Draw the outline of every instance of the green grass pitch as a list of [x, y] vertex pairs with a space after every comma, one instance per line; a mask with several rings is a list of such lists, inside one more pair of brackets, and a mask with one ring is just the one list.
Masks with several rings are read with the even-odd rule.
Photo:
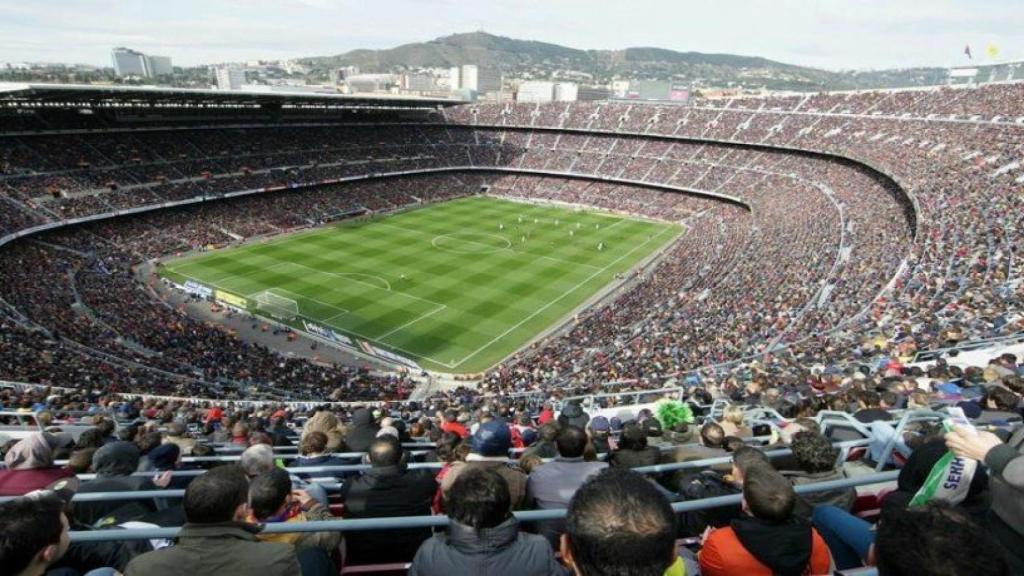
[[476, 195], [370, 219], [344, 223], [167, 262], [160, 273], [178, 281], [189, 279], [248, 298], [265, 291], [296, 301], [300, 316], [415, 360], [426, 369], [452, 373], [473, 373], [489, 368], [568, 315], [613, 280], [680, 234], [681, 226], [629, 218], [597, 212], [528, 204]]

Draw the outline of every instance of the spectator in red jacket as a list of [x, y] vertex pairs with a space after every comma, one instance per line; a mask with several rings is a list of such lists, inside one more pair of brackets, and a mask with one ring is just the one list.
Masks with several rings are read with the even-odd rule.
[[831, 555], [825, 542], [807, 520], [795, 516], [796, 495], [790, 482], [777, 472], [766, 466], [755, 466], [746, 472], [743, 485], [743, 508], [746, 513], [743, 517], [733, 520], [730, 526], [713, 530], [706, 538], [699, 555], [701, 574], [705, 576], [727, 576], [739, 574], [751, 576], [796, 576], [831, 573]]
[[70, 469], [54, 466], [53, 452], [48, 442], [46, 433], [32, 433], [14, 445], [4, 458], [7, 470], [0, 470], [0, 496], [19, 496], [35, 490], [42, 489], [62, 478], [74, 476], [74, 472]]
[[444, 415], [444, 422], [441, 427], [442, 432], [451, 432], [459, 435], [460, 438], [464, 439], [469, 436], [469, 430], [462, 424], [458, 422], [458, 413], [454, 410], [447, 410]]

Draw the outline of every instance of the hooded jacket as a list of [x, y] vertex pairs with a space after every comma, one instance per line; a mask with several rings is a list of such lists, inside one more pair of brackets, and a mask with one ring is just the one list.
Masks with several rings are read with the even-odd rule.
[[708, 537], [699, 554], [701, 576], [729, 576], [741, 574], [745, 576], [799, 576], [831, 573], [831, 555], [825, 542], [806, 520], [795, 518], [785, 523], [774, 523], [746, 516], [733, 520], [730, 527], [714, 530]]
[[409, 576], [448, 576], [458, 574], [486, 574], [490, 576], [561, 576], [567, 573], [555, 559], [552, 549], [542, 537], [521, 532], [516, 518], [510, 518], [498, 526], [477, 530], [452, 520], [446, 533], [438, 534], [423, 543], [417, 552], [409, 571]]
[[[149, 491], [157, 489], [149, 477], [130, 476], [137, 470], [140, 458], [140, 451], [132, 442], [116, 441], [99, 448], [93, 456], [93, 469], [97, 475], [96, 479], [83, 482], [79, 489], [78, 493], [105, 492]], [[85, 524], [93, 525], [96, 521], [123, 507], [138, 508], [133, 514], [137, 516], [157, 510], [153, 500], [135, 500], [130, 502], [112, 501], [78, 502], [74, 508], [76, 517]]]
[[367, 451], [371, 442], [376, 438], [379, 428], [373, 420], [372, 412], [365, 408], [359, 408], [353, 413], [351, 425], [348, 430], [345, 439], [345, 443], [349, 449], [355, 452], [363, 452]]

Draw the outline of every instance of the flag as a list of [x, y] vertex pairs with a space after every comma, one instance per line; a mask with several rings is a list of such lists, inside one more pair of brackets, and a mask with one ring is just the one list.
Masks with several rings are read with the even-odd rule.
[[964, 53], [969, 59], [973, 59], [970, 47], [969, 45], [966, 45], [964, 49]]
[[990, 43], [986, 48], [986, 54], [989, 59], [994, 61], [998, 57], [999, 53], [999, 48], [996, 44]]
[[[967, 496], [978, 464], [976, 460], [956, 456], [952, 451], [947, 451], [934, 465], [924, 483], [914, 496], [909, 504], [911, 507], [924, 505], [932, 500], [943, 500], [954, 506], [962, 502]], [[948, 407], [947, 411], [952, 419], [943, 422], [946, 431], [953, 430], [953, 424], [968, 428], [973, 432], [974, 428], [959, 407]]]

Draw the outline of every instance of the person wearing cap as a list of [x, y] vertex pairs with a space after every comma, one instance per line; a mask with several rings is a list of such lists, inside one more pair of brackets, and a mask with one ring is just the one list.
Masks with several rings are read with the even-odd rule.
[[510, 506], [512, 510], [521, 510], [525, 505], [527, 478], [523, 472], [510, 466], [508, 461], [511, 444], [511, 430], [503, 421], [491, 421], [480, 425], [470, 440], [470, 453], [464, 462], [454, 462], [441, 482], [443, 501], [447, 501], [450, 488], [463, 470], [478, 468], [492, 469], [504, 478], [509, 485], [510, 497]]
[[[356, 519], [408, 516], [427, 516], [431, 514], [431, 506], [437, 485], [430, 469], [407, 469], [406, 455], [396, 437], [384, 433], [370, 444], [367, 456], [371, 469], [342, 486], [341, 497], [345, 506], [344, 517]], [[429, 528], [359, 531], [346, 533], [348, 555], [345, 562], [352, 564], [369, 564], [411, 560], [420, 544], [431, 535]]]
[[[582, 428], [575, 426], [566, 426], [561, 429], [556, 440], [559, 455], [556, 459], [533, 470], [529, 477], [527, 485], [527, 501], [530, 507], [538, 509], [565, 509], [576, 490], [590, 477], [609, 466], [604, 462], [584, 462], [584, 455], [588, 442], [587, 436]], [[564, 522], [560, 520], [540, 523], [539, 530], [553, 546], [557, 546], [559, 536], [564, 530]]]
[[601, 454], [609, 454], [614, 448], [612, 445], [613, 441], [610, 436], [611, 430], [611, 426], [609, 420], [603, 416], [597, 416], [588, 423], [587, 428], [591, 442], [596, 453]]
[[584, 429], [589, 421], [590, 417], [577, 402], [570, 402], [564, 406], [557, 419], [560, 427], [571, 426], [575, 426]]
[[0, 496], [19, 496], [35, 490], [41, 489], [62, 478], [74, 476], [74, 471], [54, 465], [53, 452], [46, 433], [31, 433], [13, 446], [4, 457], [5, 470], [0, 470]]

